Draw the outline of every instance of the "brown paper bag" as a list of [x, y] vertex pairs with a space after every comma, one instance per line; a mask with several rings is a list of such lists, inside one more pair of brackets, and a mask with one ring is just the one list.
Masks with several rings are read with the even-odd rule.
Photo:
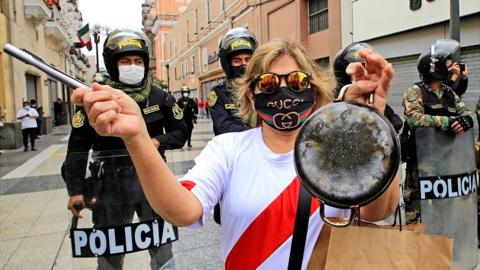
[[348, 269], [367, 269], [372, 270], [379, 269], [417, 269], [434, 270], [450, 269], [453, 251], [453, 240], [443, 236], [428, 235], [423, 233], [425, 225], [420, 224], [411, 226], [403, 226], [402, 232], [390, 226], [350, 226], [343, 228], [332, 227], [324, 225], [313, 251], [309, 264], [307, 269], [331, 269], [335, 270]]

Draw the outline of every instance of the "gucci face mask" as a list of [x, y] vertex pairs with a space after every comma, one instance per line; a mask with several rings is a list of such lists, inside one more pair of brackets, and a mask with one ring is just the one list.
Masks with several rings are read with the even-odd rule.
[[282, 86], [272, 93], [258, 93], [254, 94], [255, 104], [255, 108], [258, 114], [263, 121], [273, 128], [280, 131], [290, 131], [299, 128], [310, 114], [315, 103], [313, 91], [310, 87], [300, 93], [296, 93], [290, 90], [288, 86]]

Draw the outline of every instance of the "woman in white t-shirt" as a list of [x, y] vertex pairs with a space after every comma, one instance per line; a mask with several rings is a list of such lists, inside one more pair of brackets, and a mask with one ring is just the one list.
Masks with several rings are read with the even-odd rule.
[[[93, 84], [92, 89], [77, 89], [71, 97], [74, 102], [85, 106], [91, 124], [99, 134], [107, 136], [118, 136], [123, 139], [132, 158], [141, 181], [142, 187], [152, 207], [166, 220], [180, 226], [198, 226], [203, 224], [204, 216], [219, 202], [221, 206], [222, 232], [222, 252], [226, 269], [287, 269], [300, 183], [295, 172], [293, 158], [293, 146], [301, 123], [316, 109], [332, 101], [332, 93], [329, 75], [316, 65], [302, 46], [294, 41], [272, 41], [259, 47], [252, 56], [239, 91], [239, 116], [254, 125], [258, 115], [263, 121], [259, 127], [243, 132], [225, 134], [215, 137], [195, 160], [196, 164], [179, 182], [158, 154], [150, 140], [138, 107], [135, 102], [122, 92], [106, 86]], [[383, 57], [367, 50], [359, 53], [366, 63], [365, 67], [359, 63], [351, 64], [347, 69], [354, 82], [345, 94], [345, 98], [364, 103], [371, 92], [375, 95], [375, 106], [380, 112], [384, 111], [390, 82], [394, 72], [392, 67]], [[380, 220], [392, 213], [398, 202], [398, 184], [397, 180], [377, 199], [361, 209], [361, 218], [372, 221]], [[302, 268], [305, 269], [323, 223], [318, 214], [318, 201], [312, 200], [310, 217]], [[346, 216], [345, 210], [326, 207], [327, 216]]]
[[35, 140], [37, 127], [37, 123], [36, 119], [39, 115], [36, 109], [30, 107], [30, 102], [23, 102], [23, 108], [18, 111], [16, 115], [17, 119], [21, 120], [21, 125], [23, 140], [24, 147], [24, 151], [27, 152], [28, 150], [28, 138], [30, 138], [31, 150], [36, 152], [35, 145]]

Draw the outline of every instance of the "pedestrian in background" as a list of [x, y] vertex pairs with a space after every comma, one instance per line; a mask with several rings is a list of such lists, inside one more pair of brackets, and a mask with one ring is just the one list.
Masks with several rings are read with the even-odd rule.
[[204, 115], [205, 117], [204, 102], [202, 98], [201, 97], [198, 101], [198, 108], [200, 117], [203, 118]]
[[[257, 115], [263, 120], [260, 126], [241, 132], [233, 132], [214, 137], [195, 160], [196, 165], [179, 180], [159, 156], [153, 146], [145, 143], [149, 136], [137, 104], [122, 92], [108, 87], [95, 85], [93, 89], [76, 89], [72, 95], [73, 102], [83, 102], [89, 116], [97, 131], [104, 135], [122, 137], [133, 160], [145, 193], [151, 204], [161, 216], [175, 224], [196, 227], [204, 225], [207, 215], [218, 202], [222, 206], [222, 224], [221, 247], [226, 269], [287, 269], [292, 242], [300, 185], [294, 165], [293, 148], [301, 123], [314, 111], [332, 101], [332, 88], [324, 80], [330, 76], [319, 67], [300, 44], [294, 41], [273, 41], [261, 45], [253, 55], [239, 89], [239, 115], [252, 126], [256, 126]], [[358, 54], [368, 63], [368, 70], [361, 65], [353, 65], [349, 68], [354, 77], [343, 98], [365, 104], [370, 94], [374, 94], [374, 106], [380, 113], [384, 112], [391, 80], [394, 73], [392, 66], [381, 56], [365, 49]], [[391, 214], [399, 203], [398, 176], [379, 198], [360, 209], [362, 219], [370, 221], [380, 220]], [[305, 270], [323, 225], [318, 209], [319, 203], [317, 199], [312, 199], [306, 239], [301, 268]], [[326, 216], [347, 217], [349, 210], [325, 206]], [[291, 106], [272, 106], [268, 104], [282, 104], [290, 100], [295, 100]], [[293, 122], [291, 114], [300, 116]], [[119, 110], [112, 110], [113, 105], [118, 106]], [[272, 115], [279, 115], [273, 121]]]
[[35, 99], [31, 99], [30, 102], [30, 107], [36, 110], [38, 114], [38, 116], [36, 119], [37, 127], [35, 133], [35, 138], [38, 139], [39, 139], [39, 135], [41, 134], [41, 129], [43, 113], [43, 108], [41, 107], [37, 107], [37, 103]]
[[187, 147], [190, 148], [192, 147], [191, 140], [192, 133], [194, 126], [194, 121], [196, 121], [198, 110], [197, 104], [194, 99], [189, 97], [190, 93], [190, 90], [185, 85], [181, 90], [181, 97], [179, 98], [177, 102], [178, 106], [182, 109], [183, 113], [184, 120], [187, 128]]
[[53, 105], [54, 109], [54, 122], [56, 126], [60, 125], [60, 119], [63, 113], [63, 103], [61, 99], [59, 98], [57, 98]]
[[207, 118], [210, 118], [209, 105], [207, 101], [204, 101], [204, 104], [205, 114]]
[[37, 119], [39, 115], [35, 108], [31, 108], [29, 101], [24, 101], [23, 104], [23, 108], [18, 111], [16, 115], [17, 119], [21, 120], [21, 125], [23, 140], [24, 147], [24, 151], [27, 152], [28, 150], [28, 139], [30, 138], [31, 151], [36, 151], [35, 146], [35, 140], [37, 127], [37, 123], [36, 119]]

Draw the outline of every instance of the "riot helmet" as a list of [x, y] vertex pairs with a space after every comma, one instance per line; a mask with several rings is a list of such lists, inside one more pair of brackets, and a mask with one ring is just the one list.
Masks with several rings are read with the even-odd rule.
[[356, 42], [350, 44], [336, 54], [333, 64], [333, 71], [336, 79], [339, 84], [351, 84], [351, 76], [346, 73], [346, 69], [349, 64], [357, 62], [364, 63], [364, 59], [359, 56], [358, 52], [364, 49], [369, 49], [374, 50], [368, 43], [360, 42], [360, 43]]
[[186, 98], [189, 96], [190, 92], [190, 91], [187, 86], [183, 86], [181, 89], [181, 95]]
[[224, 35], [220, 42], [219, 47], [219, 56], [221, 65], [226, 75], [227, 79], [232, 79], [238, 76], [239, 72], [235, 72], [235, 69], [231, 66], [230, 62], [233, 56], [236, 54], [244, 52], [252, 54], [258, 46], [257, 41], [254, 35], [247, 29], [242, 27], [238, 27], [230, 30]]
[[438, 45], [436, 42], [431, 44], [430, 48], [421, 53], [418, 59], [418, 63], [417, 68], [419, 72], [420, 79], [425, 82], [430, 82], [436, 80], [442, 81], [448, 79], [448, 69], [446, 65], [446, 60], [452, 57], [452, 53], [456, 52], [452, 50], [452, 42], [439, 42]]
[[104, 43], [103, 50], [104, 63], [109, 74], [111, 80], [119, 82], [119, 73], [117, 63], [118, 59], [125, 55], [138, 55], [143, 58], [145, 70], [143, 80], [138, 84], [143, 84], [147, 77], [149, 64], [149, 43], [148, 38], [142, 31], [138, 31], [127, 29], [114, 29], [107, 37]]

